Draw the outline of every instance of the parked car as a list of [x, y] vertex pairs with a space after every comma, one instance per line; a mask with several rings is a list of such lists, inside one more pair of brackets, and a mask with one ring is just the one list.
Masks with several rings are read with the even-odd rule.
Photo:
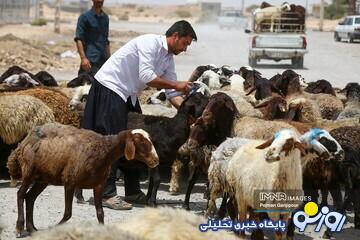
[[349, 42], [353, 42], [354, 39], [360, 39], [360, 15], [356, 15], [352, 16], [348, 16], [342, 21], [337, 24], [334, 34], [334, 40], [336, 41], [340, 41], [343, 39], [349, 39]]
[[217, 20], [219, 25], [220, 29], [226, 28], [230, 29], [233, 28], [243, 28], [246, 26], [247, 20], [242, 14], [240, 10], [222, 10], [220, 15]]

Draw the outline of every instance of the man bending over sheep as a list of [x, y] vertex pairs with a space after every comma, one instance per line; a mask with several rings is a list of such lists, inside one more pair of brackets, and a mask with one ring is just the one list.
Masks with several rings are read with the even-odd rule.
[[[82, 127], [105, 135], [118, 133], [119, 131], [127, 129], [128, 111], [142, 112], [136, 95], [148, 86], [156, 88], [164, 88], [171, 103], [174, 107], [179, 107], [183, 99], [180, 95], [188, 93], [192, 86], [190, 82], [177, 81], [173, 56], [185, 51], [192, 41], [197, 39], [196, 33], [192, 27], [187, 21], [182, 20], [173, 24], [167, 31], [165, 35], [146, 34], [138, 37], [130, 41], [114, 53], [105, 63], [100, 69], [95, 76], [95, 82], [92, 84], [85, 109]], [[116, 180], [116, 166], [114, 166], [108, 180], [103, 195], [103, 206], [118, 210], [131, 209], [132, 205], [126, 202], [142, 204], [146, 204], [146, 196], [140, 189], [138, 169], [122, 169], [124, 173], [125, 189], [125, 201], [122, 201], [117, 194], [115, 182]], [[76, 197], [81, 200], [82, 196], [76, 193]]]

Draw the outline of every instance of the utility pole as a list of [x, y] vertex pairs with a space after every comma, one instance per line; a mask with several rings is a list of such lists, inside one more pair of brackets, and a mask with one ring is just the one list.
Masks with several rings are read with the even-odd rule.
[[241, 11], [243, 16], [245, 16], [245, 0], [241, 0]]
[[55, 33], [60, 33], [60, 18], [61, 4], [61, 0], [56, 0], [55, 10], [55, 14], [54, 29]]
[[323, 27], [324, 15], [324, 0], [321, 0], [320, 7], [320, 16], [319, 27], [319, 31], [323, 31]]

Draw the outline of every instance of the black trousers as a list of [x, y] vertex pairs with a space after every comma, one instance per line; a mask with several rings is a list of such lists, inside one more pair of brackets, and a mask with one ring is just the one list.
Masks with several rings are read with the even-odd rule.
[[[100, 84], [98, 81], [95, 80], [90, 89], [81, 126], [82, 128], [89, 129], [104, 135], [116, 134], [123, 130], [127, 130], [128, 112], [137, 112], [141, 113], [141, 110], [138, 99], [135, 106], [132, 105], [130, 97], [128, 98], [126, 103], [118, 94]], [[140, 173], [139, 169], [135, 169], [120, 169], [124, 172], [125, 192], [125, 196], [136, 194], [140, 192], [140, 185], [139, 181]], [[112, 197], [117, 195], [115, 182], [116, 180], [116, 170], [118, 167], [118, 162], [114, 162], [112, 169], [103, 193], [103, 197]], [[122, 161], [126, 161], [123, 158]]]

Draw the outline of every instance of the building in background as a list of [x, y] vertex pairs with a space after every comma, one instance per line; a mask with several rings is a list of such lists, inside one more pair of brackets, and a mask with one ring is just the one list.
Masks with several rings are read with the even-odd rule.
[[34, 1], [28, 0], [1, 0], [0, 3], [0, 23], [25, 23], [30, 21], [30, 11], [32, 4], [33, 6]]
[[221, 11], [221, 2], [209, 2], [203, 1], [205, 2], [200, 2], [201, 14], [201, 16], [199, 20], [201, 22], [212, 22], [217, 21], [217, 17], [220, 15]]

